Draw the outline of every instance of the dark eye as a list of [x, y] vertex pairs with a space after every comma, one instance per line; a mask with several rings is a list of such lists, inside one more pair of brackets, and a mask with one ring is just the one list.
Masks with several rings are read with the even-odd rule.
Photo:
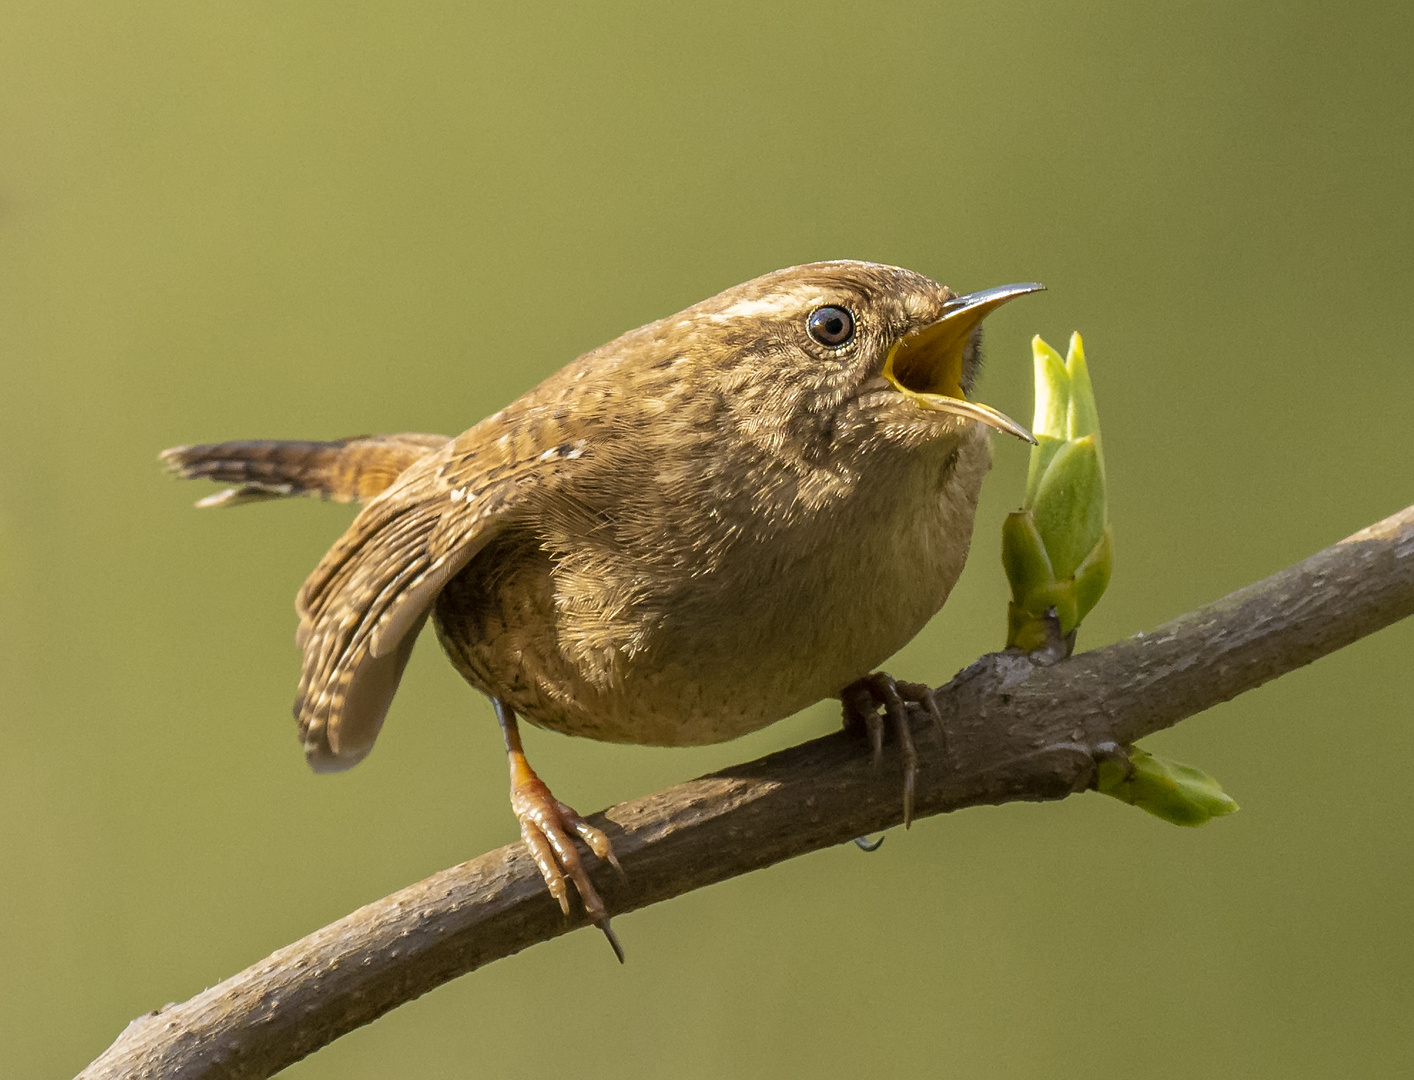
[[839, 347], [848, 343], [853, 337], [855, 325], [852, 313], [843, 307], [825, 306], [814, 311], [807, 319], [807, 330], [811, 338], [820, 344], [829, 347]]

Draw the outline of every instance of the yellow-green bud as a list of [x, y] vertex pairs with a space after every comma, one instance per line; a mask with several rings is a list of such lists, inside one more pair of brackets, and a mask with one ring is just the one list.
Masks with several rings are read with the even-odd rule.
[[1009, 516], [1003, 528], [1003, 561], [1012, 590], [1007, 645], [1030, 650], [1044, 647], [1053, 632], [1045, 621], [1049, 609], [1055, 609], [1061, 635], [1069, 635], [1098, 601], [1109, 581], [1112, 559], [1112, 539], [1107, 518], [1106, 483], [1097, 412], [1080, 334], [1074, 333], [1065, 360], [1038, 336], [1033, 341], [1036, 405], [1033, 429], [1038, 444], [1032, 448], [1023, 508]]
[[1187, 826], [1200, 826], [1212, 818], [1234, 813], [1239, 807], [1224, 791], [1216, 780], [1198, 769], [1160, 759], [1137, 747], [1130, 747], [1127, 752], [1129, 765], [1117, 760], [1102, 761], [1098, 767], [1098, 791], [1140, 808], [1171, 823]]

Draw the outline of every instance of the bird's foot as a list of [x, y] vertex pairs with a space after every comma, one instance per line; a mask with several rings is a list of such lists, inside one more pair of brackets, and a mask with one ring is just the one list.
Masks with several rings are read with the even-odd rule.
[[920, 705], [931, 715], [941, 735], [943, 731], [942, 718], [930, 688], [924, 684], [898, 681], [884, 672], [876, 672], [851, 684], [841, 692], [846, 730], [863, 730], [870, 740], [875, 765], [881, 760], [886, 724], [891, 725], [899, 741], [904, 773], [903, 800], [905, 829], [911, 825], [915, 792], [918, 757], [908, 717], [907, 703], [912, 702]]
[[572, 837], [577, 835], [599, 859], [609, 862], [623, 875], [622, 869], [605, 834], [585, 821], [574, 809], [555, 798], [543, 781], [527, 765], [523, 774], [515, 778], [510, 793], [512, 808], [519, 822], [522, 837], [530, 851], [550, 891], [567, 917], [571, 913], [566, 876], [572, 881], [588, 916], [604, 933], [620, 962], [624, 961], [623, 951], [613, 930], [603, 902], [588, 876]]

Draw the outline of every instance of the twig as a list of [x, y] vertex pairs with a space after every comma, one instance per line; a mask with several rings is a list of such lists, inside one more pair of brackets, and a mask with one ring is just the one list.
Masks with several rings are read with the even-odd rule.
[[[934, 692], [947, 731], [946, 750], [921, 709], [913, 713], [920, 763], [915, 816], [1010, 801], [1059, 799], [1092, 786], [1100, 756], [1323, 656], [1414, 612], [1414, 506], [1281, 572], [1145, 634], [1045, 667], [1022, 653], [989, 654]], [[444, 871], [348, 915], [192, 998], [135, 1019], [80, 1076], [86, 1080], [123, 1077], [202, 1078], [265, 1077], [446, 981], [585, 924], [563, 918], [523, 845], [513, 844]], [[896, 766], [874, 769], [862, 742], [841, 732], [608, 809], [593, 820], [610, 835], [627, 874], [623, 880], [599, 866], [594, 877], [611, 913], [627, 911], [899, 823], [903, 812]]]

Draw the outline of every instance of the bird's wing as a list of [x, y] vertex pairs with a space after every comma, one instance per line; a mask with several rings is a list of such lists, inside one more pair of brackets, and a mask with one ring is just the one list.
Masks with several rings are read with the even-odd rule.
[[530, 402], [518, 415], [499, 413], [413, 465], [388, 490], [367, 505], [302, 586], [295, 605], [300, 618], [297, 641], [303, 653], [302, 675], [295, 708], [307, 759], [318, 772], [348, 768], [363, 758], [373, 746], [417, 636], [439, 592], [535, 494], [573, 470], [583, 452], [583, 440], [568, 442], [564, 409], [537, 408]]

